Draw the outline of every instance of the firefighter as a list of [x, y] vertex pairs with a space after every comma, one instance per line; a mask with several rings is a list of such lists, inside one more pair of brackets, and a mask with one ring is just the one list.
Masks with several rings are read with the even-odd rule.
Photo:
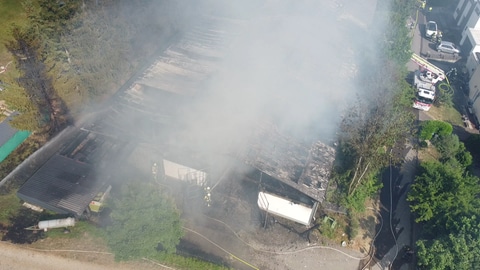
[[441, 31], [438, 31], [437, 38], [437, 44], [440, 44], [442, 40], [442, 37], [443, 35]]

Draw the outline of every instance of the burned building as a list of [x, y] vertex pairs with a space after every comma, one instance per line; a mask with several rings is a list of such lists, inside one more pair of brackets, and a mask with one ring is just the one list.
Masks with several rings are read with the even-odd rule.
[[257, 129], [253, 130], [251, 135], [247, 140], [247, 147], [237, 154], [242, 161], [261, 172], [285, 184], [319, 202], [324, 201], [335, 156], [335, 152], [334, 148], [318, 141], [309, 146], [298, 142], [292, 138], [280, 134], [273, 124], [263, 124], [259, 124]]
[[[309, 209], [315, 209], [314, 205], [324, 200], [335, 152], [333, 148], [321, 142], [308, 145], [283, 135], [271, 124], [238, 125], [231, 120], [222, 107], [203, 117], [197, 117], [203, 112], [197, 108], [194, 103], [211, 97], [201, 91], [211, 78], [217, 73], [229, 42], [233, 39], [235, 34], [226, 30], [234, 28], [238, 22], [216, 18], [206, 18], [205, 22], [196, 27], [176, 43], [172, 45], [124, 85], [114, 97], [89, 120], [81, 126], [71, 138], [71, 143], [55, 154], [38, 169], [18, 191], [18, 197], [35, 205], [61, 213], [67, 213], [77, 216], [82, 215], [103, 186], [108, 183], [109, 178], [97, 175], [96, 168], [108, 166], [101, 161], [120, 159], [123, 155], [115, 153], [129, 147], [125, 142], [149, 145], [149, 150], [160, 152], [163, 157], [157, 160], [157, 166], [163, 166], [170, 170], [166, 171], [171, 178], [193, 180], [197, 183], [206, 181], [202, 170], [207, 166], [192, 166], [190, 162], [185, 160], [186, 154], [180, 159], [173, 159], [165, 153], [170, 149], [183, 152], [206, 151], [222, 155], [234, 156], [236, 161], [240, 161], [298, 192], [308, 197]], [[198, 146], [207, 145], [206, 140], [218, 143], [216, 131], [221, 131], [228, 124], [235, 129], [226, 134], [222, 134], [222, 141], [217, 149]], [[210, 125], [203, 123], [212, 115], [219, 118]], [[280, 196], [295, 200], [291, 193], [280, 192]], [[239, 137], [244, 143], [231, 139], [241, 129]], [[207, 165], [217, 166], [220, 159], [225, 160], [224, 156]], [[195, 128], [189, 129], [187, 124], [191, 123], [193, 118]], [[251, 136], [244, 138], [245, 131], [251, 130]], [[105, 171], [115, 171], [115, 169], [101, 168]], [[209, 179], [213, 178], [214, 173], [209, 172]], [[184, 138], [195, 139], [187, 143]]]
[[[137, 143], [146, 143], [152, 145], [168, 145], [170, 139], [176, 136], [165, 133], [165, 126], [177, 125], [184, 111], [189, 108], [191, 100], [201, 84], [217, 69], [217, 65], [231, 34], [221, 27], [228, 27], [235, 22], [213, 17], [205, 17], [203, 21], [149, 63], [122, 87], [111, 100], [92, 117], [77, 127], [71, 127], [76, 130], [68, 135], [67, 142], [54, 153], [39, 150], [41, 156], [47, 156], [19, 190], [17, 194], [19, 198], [31, 204], [63, 214], [68, 214], [78, 217], [82, 215], [104, 186], [110, 182], [109, 176], [99, 175], [99, 171], [107, 172], [119, 170], [110, 166], [126, 155], [118, 153], [129, 152], [128, 148]], [[203, 175], [199, 174], [199, 179], [203, 181]], [[192, 171], [187, 175], [191, 177]]]

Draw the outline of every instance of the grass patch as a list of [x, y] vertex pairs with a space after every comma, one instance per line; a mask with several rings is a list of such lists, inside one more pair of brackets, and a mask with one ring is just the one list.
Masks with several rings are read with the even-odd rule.
[[23, 8], [20, 1], [16, 0], [0, 0], [0, 13], [2, 17], [2, 23], [3, 27], [0, 27], [0, 64], [5, 65], [3, 62], [11, 58], [10, 55], [6, 49], [4, 43], [11, 38], [10, 26], [14, 23], [19, 25], [23, 25], [26, 20], [26, 16], [24, 12], [23, 13]]
[[430, 110], [427, 112], [425, 112], [426, 114], [435, 120], [439, 120], [447, 122], [453, 125], [459, 126], [463, 126], [463, 121], [462, 123], [461, 115], [455, 108], [442, 106], [443, 107], [432, 106]]
[[[86, 250], [104, 252], [111, 252], [108, 248], [103, 237], [105, 236], [102, 229], [87, 221], [78, 221], [74, 227], [69, 227], [70, 232], [65, 234], [62, 228], [52, 229], [44, 233], [44, 240], [33, 243], [32, 247], [43, 249], [65, 249]], [[175, 267], [177, 269], [206, 269], [219, 270], [228, 268], [205, 261], [190, 257], [186, 257], [174, 254], [164, 254], [160, 253], [155, 258], [147, 258], [164, 264]], [[79, 260], [86, 260], [98, 263], [116, 265], [132, 265], [139, 264], [139, 270], [150, 263], [136, 261], [127, 261], [119, 263], [113, 261], [113, 256], [107, 256], [100, 254], [89, 254], [74, 253], [70, 254], [64, 254], [65, 257], [72, 258]]]
[[187, 257], [182, 256], [174, 254], [169, 254], [167, 255], [159, 256], [159, 258], [155, 258], [153, 259], [162, 263], [176, 267], [178, 269], [205, 269], [218, 270], [229, 269], [229, 268], [219, 265], [214, 264], [209, 262], [200, 260], [195, 258]]
[[18, 211], [22, 206], [19, 199], [16, 195], [16, 189], [15, 191], [8, 193], [10, 194], [0, 195], [0, 223], [4, 224], [5, 225], [10, 225], [10, 221], [9, 218], [13, 215], [18, 212]]
[[69, 233], [65, 233], [63, 228], [57, 228], [49, 230], [45, 233], [45, 236], [53, 239], [60, 238], [68, 238], [73, 239], [82, 237], [87, 233], [96, 238], [101, 236], [101, 230], [94, 225], [86, 221], [77, 221], [74, 227], [70, 227], [68, 228], [70, 232]]
[[434, 161], [438, 161], [436, 160], [440, 159], [441, 155], [435, 147], [429, 143], [428, 146], [423, 148], [419, 149], [418, 154], [418, 158], [421, 162]]
[[27, 20], [27, 17], [22, 6], [21, 1], [17, 0], [0, 0], [0, 12], [2, 20], [2, 27], [0, 27], [0, 65], [5, 65], [4, 61], [10, 61], [11, 57], [4, 45], [6, 41], [11, 39], [10, 25], [14, 23], [18, 25], [24, 25]]
[[[325, 217], [317, 219], [317, 222], [320, 223], [319, 232], [320, 230], [321, 235], [331, 240], [336, 243], [340, 243], [346, 239], [348, 224], [348, 220], [347, 216], [339, 214], [329, 213], [328, 217], [332, 219], [326, 219]], [[334, 226], [331, 225], [335, 222]]]

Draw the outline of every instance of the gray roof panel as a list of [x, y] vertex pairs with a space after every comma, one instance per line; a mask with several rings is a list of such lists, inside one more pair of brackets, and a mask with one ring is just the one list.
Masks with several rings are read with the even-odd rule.
[[93, 175], [91, 165], [73, 160], [60, 155], [54, 155], [21, 187], [17, 193], [18, 197], [26, 201], [47, 209], [58, 212], [66, 212], [77, 216], [81, 216], [92, 200], [105, 183], [97, 181]]
[[11, 119], [11, 117], [8, 117], [8, 118], [1, 122], [0, 125], [0, 146], [6, 143], [17, 131], [10, 126], [9, 122]]

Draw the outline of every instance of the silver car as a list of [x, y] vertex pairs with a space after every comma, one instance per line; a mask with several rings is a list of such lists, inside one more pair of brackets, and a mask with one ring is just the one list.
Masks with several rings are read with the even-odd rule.
[[450, 53], [455, 54], [459, 54], [460, 52], [459, 48], [453, 43], [451, 42], [445, 41], [441, 41], [440, 44], [437, 45], [437, 51], [440, 52]]

